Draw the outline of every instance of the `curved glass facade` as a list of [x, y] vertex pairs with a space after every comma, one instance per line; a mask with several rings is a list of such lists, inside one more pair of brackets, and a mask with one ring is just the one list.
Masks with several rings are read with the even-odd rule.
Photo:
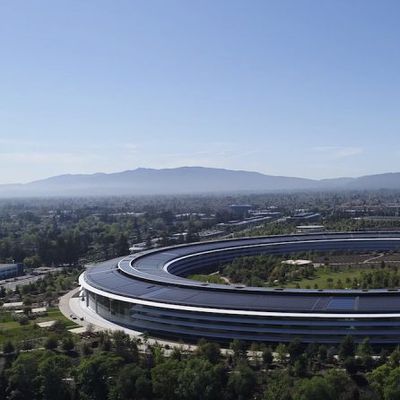
[[80, 277], [87, 307], [107, 320], [134, 330], [161, 337], [196, 341], [201, 338], [225, 342], [237, 339], [252, 342], [290, 342], [296, 337], [307, 343], [338, 343], [347, 335], [352, 335], [357, 343], [367, 337], [375, 344], [392, 344], [400, 342], [400, 288], [384, 290], [317, 290], [254, 288], [241, 285], [222, 285], [202, 283], [183, 278], [192, 272], [205, 271], [239, 256], [262, 254], [287, 254], [295, 252], [320, 251], [398, 251], [400, 247], [400, 232], [355, 232], [350, 233], [325, 233], [321, 235], [294, 235], [239, 239], [203, 243], [159, 249], [142, 254], [126, 257], [117, 263], [111, 260], [95, 268], [89, 269]]
[[152, 334], [157, 336], [174, 339], [185, 339], [195, 341], [202, 338], [225, 342], [237, 339], [252, 342], [256, 341], [267, 342], [289, 342], [297, 337], [307, 343], [338, 343], [347, 335], [352, 335], [357, 343], [366, 337], [370, 338], [371, 343], [388, 344], [398, 343], [400, 339], [400, 318], [388, 318], [383, 320], [347, 318], [344, 314], [342, 318], [316, 318], [270, 317], [234, 316], [227, 314], [212, 315], [211, 313], [174, 310], [170, 310], [115, 300], [85, 290], [86, 305], [93, 311], [108, 320], [131, 329]]

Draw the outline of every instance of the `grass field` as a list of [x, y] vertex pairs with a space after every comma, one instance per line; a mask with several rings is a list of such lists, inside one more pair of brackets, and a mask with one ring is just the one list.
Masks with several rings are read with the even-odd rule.
[[316, 270], [314, 278], [307, 279], [305, 278], [296, 282], [291, 282], [282, 286], [289, 288], [295, 288], [298, 284], [301, 288], [305, 288], [308, 286], [313, 289], [316, 284], [319, 289], [325, 289], [329, 288], [329, 284], [328, 279], [333, 279], [333, 286], [339, 279], [342, 281], [344, 288], [351, 288], [351, 284], [346, 283], [346, 279], [350, 279], [352, 282], [354, 278], [360, 279], [362, 272], [366, 273], [374, 271], [371, 267], [355, 268], [344, 268], [340, 271], [334, 272], [325, 267], [321, 267]]
[[69, 320], [60, 312], [58, 308], [53, 308], [49, 309], [46, 316], [39, 317], [34, 320], [29, 320], [28, 325], [22, 325], [18, 322], [14, 321], [12, 317], [12, 313], [8, 311], [4, 311], [0, 312], [0, 345], [2, 345], [5, 341], [10, 340], [15, 343], [26, 340], [37, 339], [44, 337], [48, 334], [46, 330], [35, 325], [36, 323], [41, 322], [59, 320], [65, 323], [67, 329], [76, 328], [78, 325]]
[[209, 274], [211, 275], [205, 274], [194, 274], [187, 277], [190, 279], [202, 282], [210, 283], [223, 284], [227, 284], [227, 282], [223, 280], [219, 274]]
[[[348, 280], [353, 281], [354, 277], [360, 280], [362, 272], [366, 273], [374, 271], [373, 267], [344, 267], [339, 271], [333, 271], [328, 267], [321, 266], [315, 270], [315, 276], [309, 279], [305, 278], [298, 281], [290, 282], [278, 287], [294, 288], [298, 287], [303, 288], [309, 288], [313, 289], [317, 284], [318, 289], [326, 289], [334, 287], [339, 278], [343, 284], [343, 288], [351, 289], [351, 285], [345, 281]], [[188, 276], [187, 278], [203, 282], [225, 284], [227, 283], [220, 274], [196, 274]]]

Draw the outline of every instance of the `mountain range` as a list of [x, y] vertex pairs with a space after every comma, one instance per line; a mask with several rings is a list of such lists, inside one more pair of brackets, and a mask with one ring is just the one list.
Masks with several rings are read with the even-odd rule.
[[140, 195], [210, 193], [257, 192], [268, 192], [322, 190], [357, 190], [400, 189], [400, 173], [388, 173], [364, 176], [356, 178], [339, 178], [318, 180], [292, 177], [266, 175], [258, 172], [199, 167], [182, 167], [167, 169], [155, 169], [141, 168], [114, 173], [74, 174], [60, 175], [23, 184], [6, 184], [0, 185], [0, 197], [76, 196]]

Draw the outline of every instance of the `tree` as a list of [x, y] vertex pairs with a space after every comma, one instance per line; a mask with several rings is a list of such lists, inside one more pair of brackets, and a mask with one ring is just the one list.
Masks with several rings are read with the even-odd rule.
[[326, 346], [324, 345], [320, 345], [318, 349], [318, 356], [321, 362], [325, 362], [327, 359], [327, 354], [328, 350]]
[[129, 254], [129, 246], [127, 238], [124, 234], [121, 234], [118, 239], [117, 243], [116, 244], [116, 255], [118, 256], [122, 256], [128, 254]]
[[301, 342], [299, 338], [295, 338], [294, 340], [289, 343], [287, 350], [290, 356], [290, 360], [292, 363], [294, 362], [303, 354], [304, 350], [304, 346]]
[[246, 364], [242, 362], [236, 366], [229, 376], [227, 387], [228, 392], [231, 398], [236, 400], [243, 400], [248, 398], [252, 398], [252, 394], [255, 390], [256, 378], [255, 374], [251, 368]]
[[138, 359], [138, 351], [137, 344], [123, 331], [119, 330], [112, 333], [112, 339], [115, 351], [116, 354], [121, 357], [128, 362], [136, 362]]
[[75, 344], [71, 336], [67, 336], [62, 339], [62, 349], [67, 352], [69, 352], [73, 350], [75, 346]]
[[9, 397], [16, 400], [28, 400], [35, 399], [38, 393], [38, 384], [37, 377], [38, 363], [40, 359], [40, 352], [33, 352], [29, 353], [21, 353], [13, 363], [8, 372], [8, 385], [6, 390]]
[[67, 378], [71, 366], [71, 362], [67, 357], [59, 355], [50, 355], [41, 362], [38, 369], [39, 373], [39, 379], [40, 385], [39, 390], [42, 400], [51, 400], [55, 399], [60, 400], [66, 400], [71, 399], [70, 388], [65, 379]]
[[83, 359], [78, 367], [75, 371], [77, 388], [79, 389], [82, 400], [106, 400], [108, 396], [112, 379], [116, 374], [123, 360], [119, 357], [108, 353], [100, 353], [87, 358]]
[[277, 371], [272, 374], [271, 378], [268, 382], [266, 390], [264, 393], [264, 400], [293, 400], [291, 393], [292, 391], [293, 381], [286, 371]]
[[384, 399], [384, 388], [386, 387], [386, 383], [391, 371], [391, 367], [386, 364], [384, 364], [375, 369], [370, 373], [367, 376], [369, 384], [372, 390], [378, 395], [380, 399]]
[[363, 366], [366, 370], [370, 370], [373, 366], [374, 365], [374, 361], [372, 357], [372, 348], [369, 342], [369, 338], [367, 338], [357, 346], [357, 350], [356, 352], [360, 359]]
[[267, 347], [263, 349], [262, 354], [263, 363], [268, 367], [272, 364], [273, 360], [273, 356], [272, 351], [270, 347]]
[[307, 374], [307, 361], [305, 356], [303, 355], [299, 357], [298, 357], [295, 362], [294, 365], [294, 374], [299, 377], [305, 377]]
[[34, 256], [24, 258], [23, 263], [26, 267], [31, 268], [37, 268], [41, 266], [42, 265], [42, 261], [38, 255], [32, 255]]
[[354, 356], [355, 352], [355, 345], [352, 337], [348, 335], [342, 341], [339, 348], [339, 357], [343, 360], [349, 357], [350, 357]]
[[305, 379], [300, 382], [295, 392], [294, 397], [297, 400], [340, 400], [335, 395], [334, 388], [323, 378], [319, 376], [315, 376], [310, 379]]
[[171, 351], [170, 356], [173, 359], [178, 360], [176, 361], [181, 361], [182, 359], [182, 348], [180, 347], [174, 346]]
[[281, 343], [276, 347], [276, 349], [275, 350], [277, 354], [278, 360], [279, 362], [283, 363], [287, 361], [287, 355], [288, 353], [287, 346]]
[[354, 357], [349, 356], [344, 360], [343, 365], [348, 373], [352, 375], [356, 374], [357, 373], [361, 366], [361, 361], [358, 357], [357, 359]]
[[211, 364], [208, 360], [200, 358], [192, 358], [185, 362], [182, 369], [179, 370], [176, 393], [176, 398], [182, 400], [218, 400], [221, 398], [222, 380], [222, 369], [220, 366]]
[[153, 391], [156, 396], [162, 400], [176, 400], [176, 392], [178, 385], [179, 370], [184, 367], [182, 363], [174, 359], [166, 359], [163, 363], [159, 364], [152, 368], [151, 372], [153, 387]]
[[359, 398], [355, 394], [357, 389], [354, 383], [346, 373], [338, 370], [332, 369], [325, 373], [324, 378], [329, 385], [334, 388], [334, 398], [340, 400], [353, 400]]
[[81, 351], [82, 355], [87, 356], [91, 355], [93, 353], [93, 349], [91, 347], [88, 342], [83, 342], [80, 347], [81, 347]]
[[237, 339], [235, 339], [230, 343], [230, 348], [233, 352], [233, 356], [236, 361], [244, 359], [247, 357], [247, 347], [246, 343]]
[[390, 354], [389, 359], [390, 365], [394, 367], [396, 367], [400, 365], [400, 347], [398, 346], [397, 346], [394, 351]]
[[357, 355], [361, 357], [367, 356], [371, 356], [372, 354], [372, 348], [371, 346], [368, 338], [365, 338], [357, 347]]
[[400, 367], [398, 367], [390, 371], [390, 372], [388, 377], [387, 377], [383, 391], [385, 400], [398, 400], [400, 397]]
[[216, 364], [219, 362], [221, 354], [220, 353], [220, 347], [217, 343], [213, 342], [207, 342], [206, 340], [202, 339], [198, 342], [197, 349], [197, 355], [203, 357], [209, 361], [214, 364]]
[[31, 313], [32, 299], [30, 296], [25, 296], [23, 299], [24, 313], [28, 315]]
[[152, 399], [152, 388], [151, 381], [144, 370], [136, 365], [132, 364], [127, 364], [118, 373], [115, 384], [110, 391], [110, 400], [139, 400]]
[[15, 348], [12, 342], [10, 341], [6, 341], [3, 345], [3, 353], [5, 354], [9, 354], [14, 353], [15, 349]]
[[51, 331], [57, 334], [65, 334], [66, 332], [66, 323], [61, 320], [56, 320], [52, 326], [50, 328]]
[[58, 344], [57, 338], [56, 337], [52, 335], [47, 338], [44, 344], [44, 347], [49, 350], [53, 350], [57, 348]]

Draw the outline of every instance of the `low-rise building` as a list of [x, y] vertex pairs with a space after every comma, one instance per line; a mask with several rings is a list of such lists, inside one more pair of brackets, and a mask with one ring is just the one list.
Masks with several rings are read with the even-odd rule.
[[325, 231], [326, 230], [324, 226], [322, 225], [299, 225], [297, 226], [296, 227], [296, 232], [299, 233], [320, 233]]
[[17, 277], [23, 275], [24, 271], [24, 269], [23, 264], [19, 263], [15, 263], [11, 264], [0, 264], [0, 280], [2, 280]]

